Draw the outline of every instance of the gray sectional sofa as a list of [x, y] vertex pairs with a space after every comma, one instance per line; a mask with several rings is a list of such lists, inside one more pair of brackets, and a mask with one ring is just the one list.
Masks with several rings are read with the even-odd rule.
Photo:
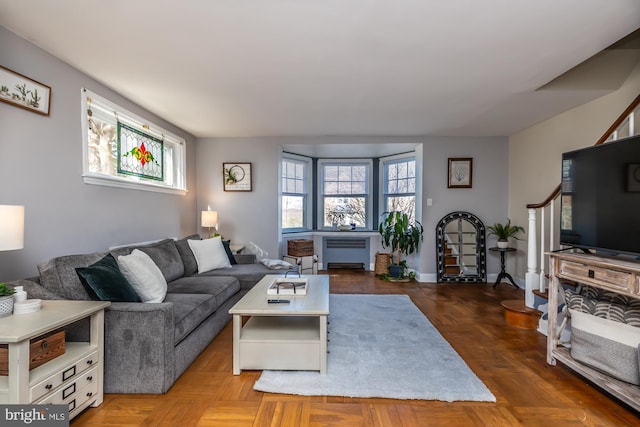
[[[114, 257], [131, 253], [136, 248], [146, 253], [160, 269], [167, 282], [167, 295], [162, 303], [113, 302], [105, 312], [105, 360], [104, 391], [108, 393], [165, 393], [230, 320], [229, 309], [266, 274], [283, 272], [269, 269], [255, 261], [255, 255], [235, 255], [237, 263], [229, 267], [198, 274], [196, 260], [188, 243], [188, 239], [199, 239], [199, 236], [190, 236], [180, 240], [166, 239], [153, 244], [120, 248], [110, 251]], [[109, 252], [97, 252], [88, 254], [60, 256], [38, 266], [39, 277], [10, 282], [9, 285], [23, 285], [30, 298], [88, 300], [92, 298], [79, 279], [75, 269], [88, 266], [102, 259]], [[88, 335], [88, 321], [67, 330], [68, 340], [85, 340]]]

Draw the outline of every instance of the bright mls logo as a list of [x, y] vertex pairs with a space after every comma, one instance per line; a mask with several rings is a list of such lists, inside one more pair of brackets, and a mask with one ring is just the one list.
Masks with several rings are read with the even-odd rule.
[[68, 405], [0, 405], [0, 425], [8, 427], [15, 426], [61, 427], [69, 427], [69, 412]]

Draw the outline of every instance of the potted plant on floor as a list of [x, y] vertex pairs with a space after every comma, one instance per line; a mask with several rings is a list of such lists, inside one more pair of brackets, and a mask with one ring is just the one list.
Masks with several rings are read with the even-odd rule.
[[525, 231], [523, 227], [516, 225], [512, 225], [509, 218], [506, 224], [496, 223], [492, 226], [488, 226], [487, 229], [489, 231], [489, 235], [495, 235], [498, 239], [497, 243], [497, 247], [503, 249], [509, 247], [509, 238], [513, 238], [517, 240], [521, 240], [515, 235]]
[[423, 237], [423, 227], [419, 221], [411, 223], [407, 214], [402, 212], [397, 211], [395, 212], [386, 213], [386, 218], [379, 224], [379, 232], [382, 238], [382, 247], [392, 249], [392, 256], [395, 252], [395, 264], [392, 257], [392, 263], [389, 265], [390, 277], [398, 279], [406, 278], [406, 260], [402, 260], [402, 255], [408, 255], [419, 251], [419, 247]]

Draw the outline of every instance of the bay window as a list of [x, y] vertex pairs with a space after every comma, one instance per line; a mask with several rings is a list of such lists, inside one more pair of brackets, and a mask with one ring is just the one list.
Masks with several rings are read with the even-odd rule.
[[388, 212], [399, 211], [407, 214], [411, 222], [415, 221], [416, 207], [416, 166], [415, 157], [394, 157], [382, 161], [384, 171], [382, 188], [383, 204], [383, 210]]
[[333, 228], [337, 225], [348, 225], [355, 224], [356, 228], [370, 228], [371, 203], [370, 199], [371, 187], [370, 177], [371, 171], [371, 160], [349, 160], [319, 160], [320, 177], [319, 182], [319, 228]]
[[310, 184], [309, 177], [310, 163], [309, 159], [299, 156], [287, 156], [282, 159], [281, 170], [281, 226], [284, 231], [294, 231], [300, 229], [308, 229], [310, 221], [308, 212], [309, 210], [309, 192]]

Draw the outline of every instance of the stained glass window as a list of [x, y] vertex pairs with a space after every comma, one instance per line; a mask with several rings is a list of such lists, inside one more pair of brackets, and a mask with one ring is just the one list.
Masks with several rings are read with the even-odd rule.
[[148, 122], [92, 92], [84, 89], [82, 93], [84, 169], [84, 183], [182, 194], [186, 194], [186, 147], [185, 140], [170, 132]]
[[118, 172], [121, 173], [160, 181], [164, 181], [164, 141], [144, 133], [122, 123], [118, 121]]

